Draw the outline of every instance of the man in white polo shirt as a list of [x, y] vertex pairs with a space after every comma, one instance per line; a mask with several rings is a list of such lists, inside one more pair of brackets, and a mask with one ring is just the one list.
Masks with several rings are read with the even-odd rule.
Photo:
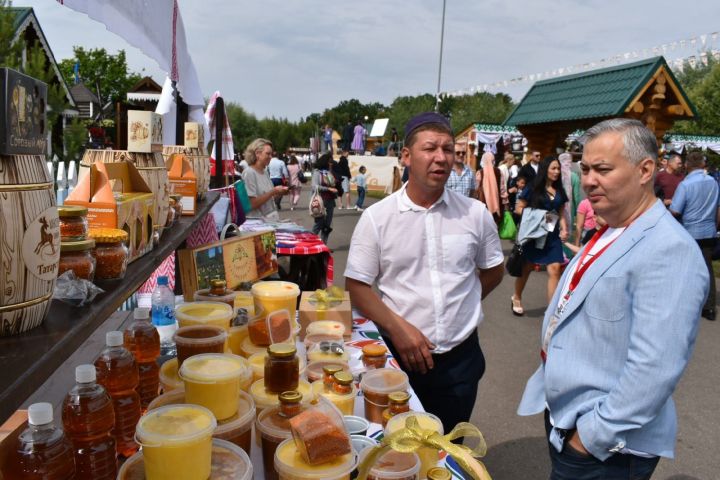
[[476, 397], [478, 382], [484, 373], [485, 361], [477, 337], [477, 328], [483, 317], [481, 300], [501, 282], [503, 274], [503, 255], [495, 224], [484, 204], [446, 189], [445, 185], [453, 165], [454, 143], [451, 127], [446, 118], [436, 113], [426, 112], [413, 117], [405, 127], [405, 143], [401, 153], [403, 163], [410, 168], [409, 180], [401, 189], [365, 210], [353, 233], [345, 275], [354, 308], [376, 323], [394, 355], [409, 376], [412, 387], [426, 410], [440, 417], [447, 432], [459, 422], [469, 420]]

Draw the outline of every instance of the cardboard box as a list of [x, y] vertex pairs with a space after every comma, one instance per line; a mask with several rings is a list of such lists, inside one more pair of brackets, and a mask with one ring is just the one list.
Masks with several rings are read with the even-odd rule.
[[23, 154], [42, 155], [47, 153], [47, 126], [46, 119], [47, 85], [39, 80], [8, 68], [0, 68], [0, 154], [7, 155], [19, 155]]
[[204, 131], [203, 127], [200, 123], [192, 122], [184, 122], [184, 146], [190, 148], [204, 148], [205, 145], [204, 140]]
[[166, 163], [166, 168], [168, 169], [168, 173], [171, 192], [182, 196], [181, 202], [183, 215], [194, 215], [196, 210], [197, 190], [197, 179], [190, 163], [183, 154], [172, 154]]
[[300, 336], [301, 340], [304, 340], [306, 328], [310, 323], [320, 320], [333, 320], [342, 323], [345, 327], [345, 339], [350, 340], [352, 329], [352, 311], [349, 294], [346, 290], [344, 300], [340, 302], [332, 302], [328, 309], [318, 309], [317, 303], [310, 298], [315, 292], [303, 291], [301, 297], [299, 308]]
[[131, 152], [148, 153], [162, 152], [163, 142], [163, 131], [162, 116], [154, 112], [130, 110], [128, 113], [128, 146], [127, 150]]
[[90, 227], [106, 227], [123, 229], [129, 233], [129, 261], [133, 261], [153, 249], [152, 239], [153, 227], [159, 220], [154, 218], [155, 212], [154, 206], [155, 200], [153, 194], [132, 163], [127, 161], [108, 163], [98, 161], [91, 166], [89, 174], [83, 177], [65, 201], [65, 205], [80, 205], [88, 208], [88, 223]]
[[269, 231], [248, 233], [196, 248], [179, 250], [178, 255], [184, 297], [186, 301], [193, 301], [193, 293], [198, 290], [209, 288], [209, 280], [216, 278], [225, 278], [228, 288], [237, 289], [243, 282], [253, 282], [278, 272], [275, 231]]

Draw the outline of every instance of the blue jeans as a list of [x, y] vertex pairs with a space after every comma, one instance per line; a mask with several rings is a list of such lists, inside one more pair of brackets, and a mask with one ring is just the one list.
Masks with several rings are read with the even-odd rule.
[[366, 189], [362, 187], [357, 187], [357, 191], [358, 199], [357, 197], [356, 207], [358, 208], [362, 208], [364, 201], [365, 197]]
[[[659, 457], [645, 458], [630, 454], [624, 454], [616, 453], [604, 461], [601, 461], [595, 457], [578, 452], [565, 442], [562, 452], [557, 452], [554, 446], [548, 443], [549, 452], [552, 465], [550, 480], [649, 480], [653, 473], [659, 461]], [[549, 421], [549, 416], [546, 410], [545, 415], [545, 424], [548, 437], [552, 427]]]
[[326, 210], [326, 216], [315, 218], [313, 227], [312, 228], [312, 232], [320, 236], [321, 240], [327, 245], [330, 232], [332, 231], [332, 227], [331, 227], [335, 205], [335, 198], [329, 199], [327, 198], [322, 200]]

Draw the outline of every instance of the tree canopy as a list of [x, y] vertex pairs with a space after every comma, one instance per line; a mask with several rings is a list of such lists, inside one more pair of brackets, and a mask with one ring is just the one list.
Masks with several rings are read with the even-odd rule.
[[81, 46], [73, 46], [74, 57], [60, 61], [59, 68], [68, 85], [73, 85], [75, 81], [74, 67], [77, 62], [79, 66], [79, 75], [81, 80], [89, 90], [98, 95], [101, 104], [118, 101], [124, 101], [126, 94], [130, 88], [142, 78], [140, 74], [129, 71], [124, 50], [119, 50], [117, 54], [110, 54], [103, 48], [91, 49], [87, 50]]

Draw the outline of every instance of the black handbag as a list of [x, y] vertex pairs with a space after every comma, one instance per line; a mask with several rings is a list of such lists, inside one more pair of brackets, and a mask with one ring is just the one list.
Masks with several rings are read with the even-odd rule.
[[515, 243], [506, 263], [506, 269], [509, 275], [513, 277], [518, 277], [522, 276], [523, 265], [525, 261], [523, 257], [523, 249], [521, 244]]

